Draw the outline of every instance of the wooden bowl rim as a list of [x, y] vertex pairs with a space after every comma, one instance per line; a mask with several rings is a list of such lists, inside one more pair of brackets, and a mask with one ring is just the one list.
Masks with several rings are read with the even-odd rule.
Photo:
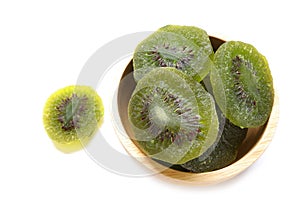
[[214, 184], [222, 182], [230, 179], [234, 177], [242, 172], [255, 162], [263, 153], [266, 149], [271, 141], [275, 132], [279, 117], [279, 102], [278, 96], [275, 90], [275, 95], [274, 102], [271, 114], [262, 135], [252, 149], [237, 161], [230, 165], [221, 169], [209, 172], [199, 173], [184, 172], [168, 168], [167, 169], [162, 165], [154, 161], [146, 156], [134, 143], [130, 138], [118, 137], [122, 145], [129, 154], [143, 164], [148, 168], [154, 172], [158, 172], [160, 170], [164, 170], [159, 173], [159, 175], [167, 177], [179, 182], [189, 183], [199, 185], [203, 185]]

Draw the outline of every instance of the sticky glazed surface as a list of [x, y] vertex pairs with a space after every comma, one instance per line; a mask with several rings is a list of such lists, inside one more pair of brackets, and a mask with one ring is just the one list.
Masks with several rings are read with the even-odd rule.
[[98, 95], [95, 90], [90, 87], [86, 86], [81, 86], [78, 85], [74, 86], [68, 86], [64, 88], [60, 89], [51, 95], [48, 99], [44, 108], [43, 115], [43, 120], [46, 131], [49, 137], [54, 141], [61, 144], [69, 144], [83, 139], [91, 136], [96, 131], [100, 124], [104, 114], [104, 109], [101, 98]]
[[137, 83], [145, 74], [158, 67], [173, 67], [193, 77], [199, 82], [205, 77], [211, 68], [212, 64], [213, 49], [206, 32], [202, 29], [190, 26], [178, 26], [170, 25], [161, 28], [145, 39], [140, 43], [135, 50], [133, 58], [134, 73], [134, 77]]
[[263, 125], [267, 120], [271, 112], [274, 99], [273, 79], [272, 78], [268, 63], [264, 56], [257, 51], [253, 46], [242, 42], [234, 41], [229, 41], [220, 46], [220, 48], [216, 51], [214, 60], [215, 65], [211, 73], [211, 81], [215, 98], [222, 111], [229, 120], [236, 125], [242, 127], [257, 127]]
[[139, 81], [129, 102], [128, 111], [131, 124], [135, 139], [142, 150], [152, 157], [167, 162], [174, 164], [180, 164], [190, 160], [202, 154], [217, 140], [218, 134], [218, 120], [214, 105], [214, 101], [208, 92], [205, 91], [201, 84], [189, 79], [186, 75], [174, 68], [156, 68]]

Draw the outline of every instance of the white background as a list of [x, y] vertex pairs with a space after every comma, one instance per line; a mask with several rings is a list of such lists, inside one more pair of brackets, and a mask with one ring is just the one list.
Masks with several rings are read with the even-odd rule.
[[[299, 104], [296, 97], [299, 93], [299, 27], [300, 16], [297, 1], [262, 1], [187, 1], [117, 1], [113, 0], [105, 1], [63, 1], [59, 0], [45, 1], [21, 1], [0, 1], [0, 87], [1, 91], [0, 112], [1, 127], [0, 168], [0, 204], [104, 204], [108, 203], [127, 204], [185, 204], [189, 203], [200, 204], [263, 204], [275, 202], [290, 204], [299, 204], [298, 192], [299, 180]], [[280, 99], [280, 121], [272, 142], [260, 159], [246, 171], [232, 180], [214, 186], [191, 186], [175, 184], [156, 177], [134, 178], [117, 175], [100, 167], [83, 151], [70, 154], [64, 154], [55, 148], [45, 133], [42, 122], [42, 112], [44, 104], [49, 95], [58, 89], [75, 83], [84, 64], [95, 51], [108, 42], [123, 35], [140, 31], [151, 31], [167, 24], [192, 25], [205, 29], [209, 34], [230, 40], [239, 40], [253, 44], [268, 59]], [[114, 139], [114, 133], [107, 133]]]

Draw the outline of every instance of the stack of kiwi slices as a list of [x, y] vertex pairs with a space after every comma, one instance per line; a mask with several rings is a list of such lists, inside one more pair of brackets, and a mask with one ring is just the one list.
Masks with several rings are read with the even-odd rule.
[[266, 58], [251, 45], [238, 41], [229, 41], [222, 44], [215, 52], [206, 31], [192, 26], [185, 26], [169, 25], [159, 29], [145, 39], [136, 47], [133, 58], [134, 78], [137, 83], [129, 102], [128, 108], [129, 120], [134, 136], [132, 140], [143, 152], [154, 160], [166, 166], [180, 170], [198, 173], [216, 170], [227, 166], [236, 160], [238, 149], [247, 135], [248, 129], [264, 125], [268, 119], [272, 109], [274, 96], [272, 76]]

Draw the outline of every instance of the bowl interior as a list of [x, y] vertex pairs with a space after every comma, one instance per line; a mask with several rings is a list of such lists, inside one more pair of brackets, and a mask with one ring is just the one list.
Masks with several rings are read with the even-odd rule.
[[[134, 136], [130, 126], [128, 118], [128, 104], [132, 94], [135, 88], [136, 84], [133, 77], [133, 64], [132, 59], [125, 69], [120, 82], [118, 90], [118, 96], [117, 100], [119, 113], [121, 121], [125, 130], [129, 137], [129, 139]], [[262, 126], [257, 128], [253, 128], [249, 129], [246, 137], [239, 149], [237, 159], [233, 164], [238, 161], [244, 157], [261, 141], [267, 126], [270, 120]], [[204, 177], [211, 173], [198, 173], [200, 174], [188, 173], [182, 174], [181, 171], [168, 169], [167, 171], [163, 171], [163, 174], [170, 176], [174, 178], [178, 178], [184, 180], [203, 183], [210, 183], [218, 181], [222, 181], [226, 178], [229, 178], [238, 173], [237, 169], [236, 171], [231, 171], [230, 176], [225, 177], [223, 172], [227, 170], [223, 168], [223, 169], [211, 172], [214, 173], [220, 172], [224, 176], [221, 180], [219, 176], [218, 180], [210, 179]], [[222, 40], [214, 37], [210, 37], [210, 39], [215, 52], [221, 44], [226, 42]], [[132, 152], [141, 152], [138, 148], [128, 150], [128, 146], [136, 146], [132, 143], [127, 141], [125, 146], [123, 141], [121, 140], [127, 151], [128, 151], [133, 155], [137, 154]], [[248, 165], [252, 164], [256, 159], [254, 159], [253, 162], [250, 160]], [[273, 135], [265, 134], [270, 136], [267, 140], [269, 143], [269, 139]], [[156, 167], [157, 163], [152, 160]], [[197, 175], [197, 178], [193, 178]], [[199, 180], [199, 176], [201, 177]], [[142, 154], [144, 153], [137, 153]], [[242, 168], [245, 169], [246, 167]]]

